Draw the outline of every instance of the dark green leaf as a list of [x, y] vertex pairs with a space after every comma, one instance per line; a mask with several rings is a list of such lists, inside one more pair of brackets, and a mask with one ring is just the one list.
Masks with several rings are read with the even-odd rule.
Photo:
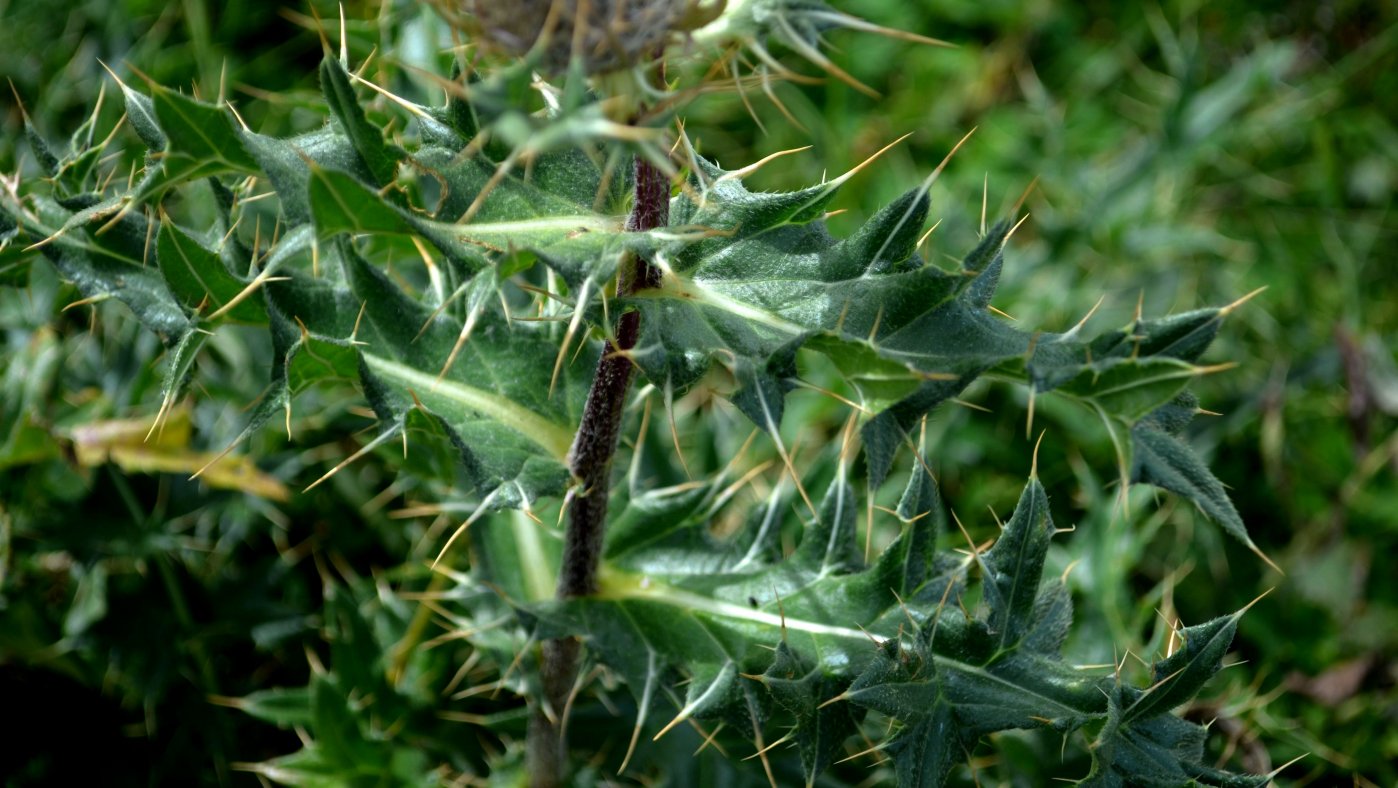
[[1179, 438], [1157, 427], [1152, 423], [1143, 423], [1131, 431], [1133, 454], [1131, 478], [1135, 481], [1147, 483], [1180, 495], [1194, 503], [1206, 514], [1241, 542], [1256, 550], [1243, 522], [1221, 483], [1198, 455]]
[[407, 234], [412, 231], [406, 220], [379, 195], [364, 186], [352, 176], [346, 173], [309, 164], [309, 205], [320, 238], [327, 238], [340, 233], [365, 234]]
[[1016, 647], [1031, 628], [1045, 559], [1053, 529], [1045, 493], [1037, 478], [1032, 478], [1023, 493], [1012, 517], [993, 546], [984, 556], [982, 562], [986, 575], [984, 589], [989, 609], [988, 626], [1002, 650]]
[[850, 703], [825, 703], [839, 692], [839, 683], [819, 670], [803, 666], [798, 655], [784, 642], [778, 645], [774, 660], [759, 680], [776, 704], [794, 717], [796, 741], [801, 753], [802, 762], [808, 785], [836, 761], [844, 741], [854, 734], [860, 717]]
[[161, 175], [138, 191], [141, 195], [156, 194], [182, 182], [229, 172], [257, 172], [257, 163], [247, 152], [229, 114], [219, 107], [196, 100], [164, 87], [152, 86], [151, 102], [159, 127], [164, 133], [168, 144], [160, 156]]
[[118, 81], [124, 97], [127, 120], [148, 149], [153, 152], [160, 152], [166, 148], [167, 140], [155, 113], [154, 105], [151, 98], [131, 88], [123, 82]]
[[319, 70], [322, 89], [331, 112], [349, 139], [364, 165], [371, 174], [377, 186], [384, 187], [393, 182], [401, 153], [385, 143], [380, 129], [370, 123], [359, 105], [345, 69], [336, 58], [328, 54], [322, 61]]
[[[231, 273], [226, 267], [217, 252], [207, 248], [176, 225], [166, 217], [161, 223], [156, 248], [157, 261], [168, 285], [190, 310], [198, 309], [200, 314], [208, 315], [221, 310], [241, 294], [248, 283]], [[267, 318], [263, 295], [259, 292], [252, 292], [226, 312], [231, 319], [244, 322], [262, 322]]]
[[1153, 670], [1154, 685], [1125, 709], [1122, 719], [1124, 725], [1138, 719], [1167, 713], [1195, 696], [1205, 683], [1222, 668], [1222, 661], [1234, 637], [1239, 614], [1217, 618], [1204, 624], [1185, 628], [1180, 635], [1185, 644], [1171, 656], [1156, 663]]
[[171, 342], [182, 335], [192, 327], [184, 312], [155, 266], [144, 265], [141, 255], [147, 227], [145, 219], [129, 213], [110, 231], [100, 236], [88, 228], [82, 216], [71, 214], [53, 203], [40, 201], [40, 218], [76, 223], [74, 228], [56, 236], [41, 250], [65, 279], [75, 284], [85, 297], [95, 299], [114, 297], [128, 305], [142, 323]]

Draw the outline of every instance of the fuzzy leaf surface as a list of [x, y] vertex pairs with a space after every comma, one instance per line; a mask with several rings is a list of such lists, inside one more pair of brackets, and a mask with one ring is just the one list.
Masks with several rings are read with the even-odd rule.
[[1116, 788], [1120, 786], [1159, 786], [1194, 785], [1228, 788], [1259, 788], [1270, 783], [1270, 776], [1229, 773], [1208, 765], [1204, 745], [1206, 729], [1168, 713], [1169, 709], [1191, 699], [1209, 678], [1218, 673], [1242, 612], [1184, 629], [1185, 647], [1155, 665], [1153, 686], [1145, 690], [1118, 684], [1108, 690], [1108, 719], [1093, 744], [1094, 767], [1084, 784], [1098, 788]]
[[[627, 681], [640, 704], [638, 726], [654, 731], [667, 716], [654, 714], [668, 684], [688, 681], [685, 696], [668, 693], [678, 717], [724, 721], [751, 735], [778, 723], [797, 744], [809, 782], [836, 760], [868, 709], [894, 720], [880, 747], [893, 760], [900, 786], [940, 786], [981, 735], [1013, 728], [1049, 728], [1062, 733], [1099, 725], [1111, 742], [1097, 757], [1098, 772], [1123, 775], [1126, 784], [1153, 784], [1159, 774], [1219, 775], [1251, 786], [1253, 778], [1203, 770], [1190, 747], [1152, 751], [1157, 767], [1127, 756], [1164, 735], [1202, 743], [1203, 729], [1170, 715], [1218, 671], [1236, 625], [1237, 615], [1185, 630], [1186, 647], [1159, 663], [1151, 689], [1116, 688], [1111, 677], [1074, 668], [1059, 653], [1071, 619], [1071, 601], [1062, 582], [1043, 578], [1043, 565], [1053, 531], [1046, 495], [1036, 478], [1027, 483], [1016, 510], [991, 550], [970, 558], [938, 554], [931, 547], [943, 521], [934, 482], [915, 473], [904, 495], [905, 525], [897, 541], [868, 565], [853, 551], [855, 498], [841, 471], [826, 491], [817, 516], [804, 523], [799, 544], [786, 556], [763, 549], [792, 505], [779, 489], [736, 535], [719, 540], [706, 529], [720, 503], [721, 483], [630, 493], [614, 517], [598, 596], [523, 606], [540, 621], [539, 636], [581, 635], [601, 661]], [[982, 605], [968, 613], [960, 602], [980, 565]], [[1113, 692], [1130, 703], [1114, 708]]]
[[272, 305], [283, 322], [304, 326], [304, 334], [286, 325], [281, 353], [285, 367], [284, 396], [289, 396], [294, 365], [303, 351], [312, 350], [310, 343], [324, 343], [354, 357], [357, 378], [387, 431], [400, 431], [409, 412], [420, 406], [443, 422], [470, 476], [484, 494], [496, 493], [499, 501], [521, 506], [544, 495], [560, 495], [571, 478], [564, 463], [580, 413], [591, 364], [586, 356], [567, 367], [553, 396], [549, 396], [550, 373], [559, 348], [542, 332], [509, 327], [499, 315], [486, 313], [448, 372], [441, 374], [458, 334], [446, 319], [432, 318], [432, 309], [409, 296], [344, 242], [335, 246], [342, 280], [314, 279], [298, 273], [268, 288]]
[[1131, 479], [1153, 485], [1185, 497], [1232, 535], [1256, 551], [1242, 519], [1223, 486], [1204, 461], [1180, 436], [1197, 411], [1197, 400], [1187, 393], [1151, 413], [1131, 430], [1133, 449]]
[[[668, 506], [646, 500], [643, 514], [634, 500], [615, 516], [623, 546], [612, 543], [597, 597], [533, 606], [547, 630], [579, 633], [635, 688], [653, 685], [671, 672], [695, 678], [682, 708], [687, 715], [728, 719], [743, 708], [742, 680], [770, 686], [766, 698], [793, 715], [805, 765], [811, 778], [833, 758], [832, 739], [860, 717], [819, 705], [836, 698], [906, 719], [905, 756], [922, 761], [941, 759], [912, 738], [944, 729], [948, 719], [973, 735], [1013, 727], [1037, 727], [1045, 717], [1066, 730], [1105, 714], [1105, 701], [1094, 678], [1068, 667], [1053, 654], [1001, 647], [1002, 633], [990, 629], [991, 620], [1016, 633], [1032, 629], [1043, 608], [1032, 604], [1040, 583], [1037, 574], [1025, 570], [1022, 582], [1031, 605], [990, 606], [988, 613], [967, 618], [953, 599], [966, 582], [971, 562], [944, 556], [932, 561], [910, 555], [926, 549], [941, 517], [917, 517], [879, 558], [866, 566], [854, 547], [857, 502], [849, 485], [838, 477], [824, 495], [817, 517], [806, 523], [795, 551], [784, 558], [760, 550], [760, 540], [773, 537], [769, 516], [790, 506], [778, 497], [757, 512], [734, 543], [712, 545], [704, 524], [709, 513], [705, 499], [717, 492], [688, 489], [663, 496]], [[1024, 539], [1032, 528], [1046, 528], [1041, 489], [1033, 482], [1003, 538], [1031, 563], [1042, 560], [1048, 539]], [[896, 655], [911, 619], [920, 634], [927, 670], [918, 676], [870, 678], [891, 648]], [[664, 534], [654, 540], [635, 542], [641, 519]], [[940, 697], [945, 713], [923, 702]], [[731, 680], [732, 672], [751, 678]]]
[[158, 195], [177, 185], [204, 177], [235, 172], [256, 173], [257, 165], [244, 146], [231, 116], [225, 109], [187, 96], [159, 85], [151, 85], [151, 109], [158, 128], [151, 124], [149, 115], [142, 118], [138, 128], [143, 139], [154, 143], [164, 136], [165, 146], [159, 153], [158, 167], [149, 168], [148, 176], [137, 188], [134, 197], [141, 198]]
[[[166, 282], [189, 309], [200, 307], [204, 313], [213, 313], [235, 300], [247, 286], [248, 282], [230, 272], [217, 252], [210, 248], [167, 219], [161, 222], [156, 245], [156, 258]], [[260, 322], [266, 319], [262, 293], [255, 292], [228, 310], [229, 318], [245, 322]]]
[[144, 264], [145, 240], [151, 228], [146, 218], [131, 212], [117, 219], [107, 232], [98, 234], [100, 227], [112, 218], [105, 206], [100, 205], [74, 212], [47, 197], [33, 199], [34, 214], [19, 216], [20, 225], [32, 236], [52, 238], [41, 251], [67, 281], [72, 282], [86, 298], [95, 299], [113, 297], [125, 303], [145, 326], [160, 335], [168, 342], [175, 341], [191, 328], [190, 320], [158, 269]]
[[[1197, 364], [1227, 310], [1207, 309], [1156, 320], [1137, 320], [1129, 329], [1110, 331], [1085, 341], [1076, 329], [1061, 334], [1018, 330], [988, 309], [1001, 273], [1009, 226], [1001, 222], [964, 259], [958, 271], [943, 271], [924, 260], [916, 249], [930, 203], [924, 190], [915, 188], [879, 212], [851, 237], [837, 240], [825, 230], [823, 211], [843, 179], [796, 192], [754, 193], [743, 187], [740, 175], [700, 161], [701, 174], [672, 203], [672, 225], [706, 228], [707, 237], [670, 243], [657, 253], [665, 271], [660, 288], [639, 292], [632, 302], [643, 312], [642, 333], [634, 358], [653, 384], [678, 394], [691, 386], [717, 362], [731, 367], [739, 386], [732, 399], [759, 427], [773, 432], [781, 421], [783, 396], [798, 373], [794, 354], [802, 346], [829, 356], [874, 414], [861, 428], [871, 485], [881, 484], [919, 419], [987, 371], [1027, 383], [1036, 392], [1059, 391], [1098, 411], [1116, 442], [1123, 476], [1129, 469], [1127, 435], [1132, 427], [1182, 393], [1191, 380], [1212, 370]], [[1217, 506], [1203, 486], [1177, 484], [1170, 488], [1205, 506]]]

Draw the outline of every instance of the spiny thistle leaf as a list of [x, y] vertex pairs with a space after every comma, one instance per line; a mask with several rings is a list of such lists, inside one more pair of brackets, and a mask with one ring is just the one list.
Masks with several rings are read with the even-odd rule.
[[[322, 343], [351, 353], [361, 382], [386, 431], [401, 432], [406, 416], [420, 404], [445, 423], [473, 482], [498, 505], [525, 506], [542, 496], [561, 494], [570, 478], [564, 462], [580, 413], [586, 382], [580, 371], [566, 374], [556, 395], [549, 398], [549, 375], [558, 346], [541, 332], [507, 327], [503, 318], [487, 311], [476, 328], [478, 340], [465, 344], [459, 362], [438, 376], [456, 341], [456, 331], [444, 321], [431, 320], [431, 310], [402, 291], [343, 241], [327, 257], [340, 268], [340, 283], [326, 276], [316, 281], [300, 273], [268, 287], [271, 303], [284, 326], [294, 322], [304, 327], [304, 336], [286, 327], [279, 334], [295, 336], [279, 348], [286, 371], [267, 399], [290, 397], [291, 369], [299, 365], [307, 342]], [[324, 358], [325, 354], [313, 350], [310, 356]], [[584, 360], [576, 369], [591, 369]]]
[[[139, 200], [155, 197], [184, 182], [215, 175], [238, 172], [249, 173], [257, 171], [257, 164], [244, 147], [231, 115], [224, 109], [189, 97], [159, 85], [151, 85], [151, 101], [154, 117], [166, 141], [165, 147], [159, 152], [158, 167], [152, 168], [147, 177], [128, 199]], [[158, 140], [154, 129], [148, 128], [140, 134], [144, 139]]]
[[209, 335], [201, 331], [188, 331], [174, 344], [167, 355], [165, 372], [161, 390], [161, 408], [156, 415], [156, 430], [162, 425], [161, 417], [173, 407], [177, 400], [181, 397], [192, 378], [195, 362]]
[[1094, 768], [1083, 784], [1096, 788], [1195, 785], [1229, 788], [1260, 788], [1270, 783], [1270, 775], [1235, 775], [1205, 764], [1204, 728], [1169, 714], [1167, 709], [1191, 698], [1208, 678], [1217, 673], [1241, 612], [1185, 630], [1186, 647], [1155, 666], [1156, 685], [1145, 691], [1118, 683], [1109, 690], [1107, 721], [1093, 743]]
[[796, 738], [808, 784], [835, 762], [844, 742], [856, 732], [859, 721], [863, 716], [858, 707], [850, 704], [824, 704], [825, 700], [840, 693], [840, 680], [828, 676], [820, 669], [804, 665], [786, 642], [778, 643], [775, 657], [766, 671], [757, 679], [770, 695], [773, 702], [794, 718]]
[[1138, 719], [1168, 712], [1192, 698], [1203, 687], [1204, 683], [1222, 668], [1222, 661], [1233, 639], [1240, 614], [1233, 614], [1199, 625], [1186, 628], [1179, 634], [1185, 645], [1167, 658], [1158, 662], [1152, 670], [1154, 683], [1148, 691], [1136, 699], [1123, 713], [1122, 722], [1128, 724]]
[[152, 229], [145, 217], [135, 212], [127, 213], [106, 233], [101, 233], [92, 212], [72, 211], [49, 198], [37, 197], [32, 201], [34, 215], [19, 214], [17, 218], [30, 237], [46, 239], [41, 251], [66, 280], [74, 283], [85, 297], [91, 299], [114, 297], [126, 304], [144, 325], [164, 338], [167, 343], [176, 341], [192, 328], [190, 320], [156, 267], [143, 264], [146, 238]]
[[48, 177], [54, 177], [58, 175], [60, 166], [60, 161], [52, 152], [47, 142], [34, 126], [26, 113], [24, 117], [24, 128], [26, 140], [39, 163], [42, 170]]
[[[1187, 646], [1156, 667], [1156, 686], [1148, 690], [1123, 689], [1131, 703], [1112, 710], [1112, 680], [1070, 667], [1058, 653], [1072, 613], [1063, 583], [1040, 579], [1052, 529], [1043, 488], [1032, 478], [996, 544], [981, 557], [983, 610], [967, 615], [960, 601], [973, 561], [932, 554], [928, 543], [941, 517], [918, 516], [871, 566], [846, 552], [855, 500], [839, 472], [827, 491], [817, 517], [804, 525], [800, 543], [790, 556], [752, 558], [753, 551], [718, 541], [707, 529], [719, 483], [637, 494], [616, 515], [598, 596], [524, 606], [540, 623], [539, 635], [577, 634], [632, 686], [644, 720], [656, 721], [657, 685], [677, 677], [689, 679], [686, 698], [674, 700], [679, 719], [721, 719], [748, 728], [769, 719], [790, 726], [810, 782], [831, 762], [867, 707], [896, 721], [880, 749], [893, 758], [901, 785], [939, 785], [980, 735], [1012, 728], [1047, 728], [1066, 733], [1088, 726], [1117, 725], [1109, 736], [1139, 737], [1157, 729], [1200, 728], [1168, 716], [1218, 671], [1238, 616], [1186, 630]], [[776, 499], [756, 512], [743, 531], [729, 539], [748, 545], [769, 527], [767, 516], [790, 508]], [[915, 474], [903, 498], [939, 509], [933, 486]], [[1169, 756], [1170, 769], [1197, 773], [1193, 750]], [[740, 714], [752, 681], [761, 686], [757, 716]], [[1095, 757], [1120, 757], [1124, 744]]]
[[[665, 269], [660, 288], [640, 292], [631, 300], [643, 314], [643, 330], [633, 358], [652, 382], [675, 394], [684, 391], [718, 362], [731, 367], [739, 384], [732, 401], [760, 427], [774, 433], [781, 420], [783, 396], [797, 374], [795, 350], [804, 347], [829, 356], [875, 415], [861, 427], [871, 487], [881, 484], [916, 423], [936, 406], [954, 397], [979, 375], [992, 370], [1024, 381], [1038, 392], [1056, 391], [1081, 401], [1100, 413], [1115, 438], [1179, 395], [1193, 379], [1214, 369], [1194, 364], [1213, 338], [1226, 309], [1207, 309], [1159, 320], [1138, 320], [1127, 330], [1111, 331], [1089, 341], [1079, 340], [1076, 329], [1061, 334], [1024, 332], [995, 317], [987, 307], [1000, 276], [1009, 225], [998, 223], [952, 274], [923, 261], [916, 248], [929, 205], [925, 188], [914, 189], [875, 215], [849, 239], [832, 239], [822, 222], [823, 210], [847, 176], [816, 187], [785, 193], [750, 193], [738, 176], [701, 160], [688, 190], [673, 199], [672, 225], [706, 227], [710, 237], [665, 244], [656, 256]], [[1206, 485], [1173, 483], [1169, 488], [1218, 511]], [[1124, 476], [1130, 464], [1123, 438], [1118, 453]], [[1225, 528], [1246, 541], [1246, 533], [1224, 518]], [[1147, 436], [1148, 451], [1161, 445]]]
[[902, 722], [902, 726], [882, 748], [893, 758], [899, 786], [921, 788], [942, 785], [953, 767], [963, 759], [964, 746], [953, 708], [944, 694], [936, 675], [936, 667], [923, 650], [912, 658], [907, 654], [898, 640], [889, 640], [879, 651], [875, 660], [851, 685], [845, 694], [849, 703], [875, 710]]
[[[468, 224], [458, 225], [428, 219], [393, 204], [349, 173], [312, 164], [306, 165], [308, 206], [320, 237], [331, 237], [344, 233], [360, 235], [421, 235], [439, 249], [466, 275], [488, 266], [483, 253], [525, 250], [548, 254], [559, 270], [574, 273], [588, 263], [593, 263], [585, 278], [605, 279], [614, 271], [617, 258], [627, 244], [614, 233], [620, 227], [615, 219], [596, 214], [575, 204], [566, 204], [567, 214], [538, 214], [525, 205], [521, 210], [492, 211]], [[511, 190], [495, 186], [485, 204], [490, 205], [509, 199]], [[447, 176], [448, 187], [478, 185], [458, 182]], [[607, 246], [616, 249], [609, 255], [604, 254]], [[572, 269], [563, 261], [575, 261]], [[487, 218], [492, 215], [499, 217], [495, 222]]]
[[403, 152], [384, 142], [382, 131], [368, 121], [350, 83], [348, 75], [339, 60], [327, 54], [321, 64], [319, 72], [323, 91], [331, 113], [357, 153], [361, 162], [371, 175], [374, 185], [381, 187], [388, 186], [395, 178], [397, 167], [403, 156]]
[[[572, 484], [565, 460], [600, 343], [577, 338], [573, 347], [560, 347], [562, 328], [548, 323], [512, 323], [501, 290], [510, 276], [533, 263], [529, 253], [546, 254], [571, 286], [583, 288], [578, 309], [588, 309], [629, 244], [618, 217], [598, 210], [621, 211], [629, 173], [603, 173], [604, 164], [565, 144], [532, 153], [519, 165], [490, 158], [495, 147], [467, 151], [478, 112], [455, 97], [440, 114], [453, 123], [432, 141], [409, 152], [389, 141], [359, 103], [350, 76], [335, 58], [326, 58], [320, 74], [330, 118], [321, 130], [279, 140], [244, 129], [229, 110], [152, 84], [149, 97], [121, 85], [137, 134], [151, 150], [143, 176], [127, 191], [105, 196], [86, 191], [96, 154], [82, 147], [53, 164], [78, 195], [4, 206], [16, 234], [33, 241], [89, 299], [119, 298], [172, 346], [161, 411], [168, 410], [182, 393], [205, 335], [225, 319], [269, 326], [275, 353], [271, 386], [251, 411], [240, 441], [275, 417], [290, 420], [294, 395], [321, 380], [358, 382], [382, 421], [372, 446], [412, 431], [429, 457], [446, 445], [460, 458], [456, 468], [437, 468], [451, 485], [462, 471], [492, 510], [562, 494]], [[369, 262], [349, 238], [423, 238], [446, 258], [429, 287], [407, 289]], [[251, 179], [231, 189], [218, 179], [229, 174], [254, 177], [273, 188], [281, 218], [271, 248], [249, 251], [235, 229]], [[158, 204], [167, 194], [206, 179], [214, 193], [218, 221], [205, 232], [179, 227]], [[440, 195], [434, 206], [412, 205], [407, 197], [425, 192]], [[404, 188], [399, 178], [413, 172], [431, 188]], [[251, 263], [246, 275], [229, 267]]]
[[1232, 535], [1254, 550], [1258, 550], [1252, 541], [1241, 518], [1221, 483], [1195, 451], [1178, 436], [1198, 412], [1197, 401], [1192, 395], [1185, 394], [1154, 411], [1131, 430], [1134, 453], [1131, 479], [1153, 485], [1185, 497], [1193, 502], [1207, 515]]
[[[102, 152], [87, 125], [61, 160], [28, 128], [55, 195], [5, 201], [0, 241], [30, 240], [90, 299], [119, 298], [171, 346], [162, 413], [181, 395], [209, 330], [223, 330], [222, 317], [268, 327], [274, 351], [270, 387], [251, 412], [243, 436], [291, 410], [296, 393], [323, 382], [353, 381], [380, 421], [362, 452], [402, 439], [406, 465], [454, 488], [475, 487], [477, 512], [531, 504], [571, 489], [568, 455], [601, 341], [573, 334], [585, 318], [606, 335], [616, 312], [638, 309], [643, 332], [631, 357], [654, 386], [674, 397], [725, 363], [739, 384], [731, 400], [760, 427], [775, 435], [804, 350], [825, 354], [853, 387], [861, 409], [867, 497], [880, 488], [920, 419], [988, 371], [1075, 398], [1101, 415], [1135, 477], [1188, 496], [1238, 538], [1248, 539], [1220, 484], [1177, 437], [1193, 408], [1183, 394], [1227, 309], [1142, 321], [1097, 337], [1019, 331], [991, 314], [1010, 226], [998, 223], [952, 272], [935, 268], [916, 251], [929, 206], [926, 186], [906, 193], [847, 240], [830, 237], [822, 217], [845, 177], [794, 193], [752, 194], [741, 177], [702, 160], [672, 205], [670, 226], [646, 233], [623, 232], [629, 156], [659, 158], [653, 136], [616, 124], [576, 82], [546, 96], [548, 113], [530, 113], [521, 97], [539, 90], [529, 67], [507, 69], [431, 109], [402, 100], [422, 139], [388, 138], [361, 105], [346, 67], [328, 56], [319, 70], [330, 119], [316, 132], [279, 140], [244, 129], [229, 110], [154, 85], [149, 99], [122, 86], [133, 127], [150, 150], [142, 178], [114, 194], [93, 183]], [[764, 728], [785, 725], [812, 784], [872, 712], [892, 722], [880, 743], [904, 785], [939, 785], [982, 735], [1014, 728], [1096, 733], [1091, 781], [1101, 785], [1258, 784], [1202, 766], [1202, 730], [1170, 715], [1221, 668], [1238, 615], [1184, 630], [1186, 647], [1157, 664], [1152, 688], [1139, 690], [1071, 666], [1060, 654], [1072, 616], [1064, 582], [1042, 577], [1053, 529], [1044, 488], [1032, 477], [994, 546], [960, 555], [936, 549], [947, 519], [924, 446], [897, 507], [899, 537], [871, 561], [855, 545], [860, 503], [845, 452], [808, 520], [793, 524], [792, 492], [782, 481], [735, 534], [720, 538], [711, 527], [732, 499], [721, 477], [658, 490], [633, 482], [614, 496], [597, 595], [549, 600], [557, 548], [532, 524], [475, 536], [474, 575], [450, 575], [463, 593], [496, 619], [507, 600], [540, 637], [582, 636], [600, 664], [626, 681], [638, 699], [638, 727], [659, 737], [689, 719], [720, 719], [761, 741]], [[316, 744], [264, 768], [308, 780], [327, 770], [422, 781], [428, 765], [375, 737], [350, 699], [371, 697], [384, 720], [407, 714], [380, 658], [390, 649], [351, 594], [326, 590], [334, 678], [319, 675], [281, 720], [311, 722]], [[734, 3], [755, 24], [842, 79], [815, 46], [824, 26], [859, 26], [816, 1]], [[178, 228], [159, 203], [206, 178], [213, 195], [212, 228]], [[258, 183], [271, 184], [280, 216], [269, 248], [236, 233]], [[637, 252], [663, 269], [661, 286], [606, 304], [618, 263]], [[503, 662], [527, 652], [516, 632], [480, 639]], [[24, 425], [8, 434], [0, 465], [29, 451]], [[794, 550], [783, 549], [783, 528], [801, 531]], [[667, 723], [655, 711], [668, 699], [678, 712]], [[406, 270], [392, 254], [415, 251]]]
[[[234, 302], [250, 283], [229, 271], [217, 252], [209, 248], [167, 219], [160, 223], [156, 246], [156, 258], [166, 282], [188, 309], [199, 309], [205, 313], [214, 312]], [[244, 300], [233, 305], [227, 313], [231, 319], [246, 322], [264, 322], [267, 318], [261, 292], [254, 292]]]
[[308, 201], [318, 234], [321, 238], [332, 237], [344, 233], [359, 235], [410, 234], [412, 229], [407, 220], [381, 197], [348, 173], [311, 164], [307, 166], [309, 174], [308, 185]]
[[347, 138], [332, 125], [328, 124], [321, 129], [285, 139], [280, 139], [249, 132], [242, 133], [242, 140], [249, 153], [257, 160], [261, 170], [277, 193], [282, 214], [289, 224], [303, 224], [311, 219], [308, 190], [312, 169], [310, 163], [335, 171], [354, 174], [364, 181], [370, 181], [373, 176], [363, 170], [363, 164]]
[[986, 575], [984, 589], [989, 608], [988, 624], [991, 633], [999, 637], [999, 648], [1005, 649], [1017, 647], [1031, 623], [1049, 540], [1052, 534], [1052, 525], [1049, 519], [1047, 497], [1038, 480], [1034, 478], [1026, 488], [1013, 516], [991, 550], [984, 555], [982, 563]]
[[127, 118], [132, 127], [149, 150], [154, 153], [163, 151], [167, 143], [167, 138], [156, 116], [153, 102], [151, 98], [133, 89], [124, 82], [117, 80], [123, 93]]

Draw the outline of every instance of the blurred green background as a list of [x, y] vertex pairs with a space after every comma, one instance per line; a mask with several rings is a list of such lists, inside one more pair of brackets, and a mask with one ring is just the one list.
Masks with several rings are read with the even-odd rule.
[[[883, 95], [875, 100], [841, 83], [778, 86], [779, 107], [762, 94], [705, 96], [690, 109], [687, 127], [701, 151], [733, 169], [775, 151], [813, 144], [755, 177], [764, 188], [798, 187], [849, 168], [906, 132], [915, 132], [841, 193], [832, 227], [845, 232], [924, 177], [970, 128], [977, 130], [933, 188], [934, 214], [944, 218], [926, 252], [956, 254], [972, 245], [982, 217], [1029, 217], [1013, 239], [997, 306], [1025, 323], [1064, 330], [1102, 300], [1093, 326], [1125, 325], [1141, 300], [1148, 314], [1222, 303], [1268, 288], [1232, 315], [1208, 359], [1238, 365], [1197, 388], [1204, 407], [1221, 415], [1197, 422], [1190, 437], [1231, 491], [1258, 545], [1286, 572], [1281, 576], [1185, 507], [1166, 500], [1112, 515], [1108, 449], [1085, 457], [1049, 437], [1040, 468], [1075, 535], [1055, 543], [1060, 567], [1079, 559], [1074, 579], [1082, 648], [1153, 642], [1161, 610], [1194, 624], [1273, 591], [1243, 619], [1231, 668], [1186, 713], [1213, 726], [1219, 757], [1261, 771], [1305, 755], [1281, 780], [1292, 785], [1398, 785], [1398, 578], [1382, 569], [1398, 549], [1398, 299], [1392, 251], [1398, 247], [1398, 6], [1376, 2], [1170, 3], [849, 0], [836, 6], [882, 25], [938, 37], [956, 48], [924, 48], [870, 34], [834, 33], [835, 61]], [[0, 751], [0, 780], [17, 787], [99, 779], [105, 785], [254, 783], [238, 765], [295, 750], [298, 738], [226, 705], [256, 689], [307, 684], [336, 576], [390, 631], [417, 619], [375, 589], [436, 552], [429, 520], [389, 516], [412, 493], [373, 460], [308, 493], [257, 495], [206, 486], [88, 451], [83, 425], [152, 416], [158, 404], [158, 341], [112, 308], [64, 310], [77, 297], [44, 266], [17, 267], [15, 249], [0, 254], [0, 295], [0, 693], [14, 722]], [[0, 0], [0, 67], [44, 137], [59, 142], [85, 122], [105, 84], [102, 135], [121, 112], [102, 65], [211, 95], [221, 86], [253, 128], [275, 134], [313, 126], [321, 43], [313, 19], [337, 17], [334, 4], [218, 3], [202, 0]], [[964, 398], [990, 411], [951, 408], [934, 422], [945, 496], [963, 513], [1006, 504], [1022, 482], [1026, 447], [1023, 392], [981, 383]], [[181, 435], [170, 436], [171, 452], [218, 450], [239, 430], [238, 406], [258, 397], [265, 352], [219, 341]], [[369, 422], [330, 397], [297, 407], [315, 415], [293, 441], [262, 435], [251, 453], [274, 491], [300, 488], [355, 448], [349, 436]], [[415, 2], [346, 2], [354, 60], [377, 48], [408, 64], [438, 63], [439, 25]], [[17, 103], [0, 101], [0, 173], [33, 169]], [[981, 779], [1034, 781], [1034, 755], [1007, 736], [1001, 759], [982, 762]], [[1100, 431], [1085, 415], [1047, 397], [1038, 412], [1060, 434]], [[449, 745], [425, 736], [423, 750]]]

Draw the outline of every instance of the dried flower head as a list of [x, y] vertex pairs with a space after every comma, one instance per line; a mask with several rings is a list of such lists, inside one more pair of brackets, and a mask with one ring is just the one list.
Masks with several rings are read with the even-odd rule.
[[564, 70], [576, 56], [589, 74], [623, 69], [654, 55], [678, 37], [711, 21], [724, 9], [724, 0], [465, 0], [465, 6], [482, 41], [495, 49], [515, 55], [524, 55], [542, 43], [540, 69], [557, 72]]

